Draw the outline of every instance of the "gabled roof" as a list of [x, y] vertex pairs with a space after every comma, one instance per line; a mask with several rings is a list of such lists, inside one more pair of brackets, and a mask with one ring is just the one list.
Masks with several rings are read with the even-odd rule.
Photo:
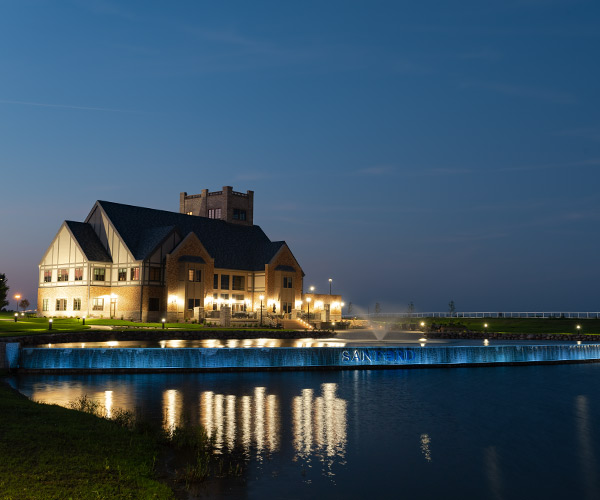
[[215, 268], [235, 269], [256, 271], [263, 270], [266, 265], [286, 242], [271, 242], [259, 226], [246, 226], [208, 218], [104, 201], [96, 202], [103, 210], [137, 261], [148, 258], [162, 240], [172, 231], [176, 231], [183, 237], [194, 232], [215, 262]]
[[65, 221], [65, 223], [80, 247], [85, 256], [89, 261], [104, 262], [112, 262], [112, 258], [105, 249], [96, 233], [90, 225], [86, 223], [71, 221]]

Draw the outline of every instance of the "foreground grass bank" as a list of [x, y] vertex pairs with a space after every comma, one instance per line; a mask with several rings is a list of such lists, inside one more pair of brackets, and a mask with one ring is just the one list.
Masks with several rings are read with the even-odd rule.
[[0, 500], [16, 499], [174, 499], [173, 490], [155, 479], [155, 466], [158, 459], [159, 447], [154, 437], [132, 432], [109, 421], [84, 413], [56, 406], [34, 403], [0, 382]]

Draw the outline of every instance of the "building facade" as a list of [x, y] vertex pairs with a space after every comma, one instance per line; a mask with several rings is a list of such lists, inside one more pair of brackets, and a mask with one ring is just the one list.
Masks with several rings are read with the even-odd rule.
[[[285, 241], [272, 242], [259, 226], [253, 225], [253, 192], [236, 193], [228, 186], [216, 194], [203, 190], [201, 195], [180, 194], [180, 213], [152, 209], [97, 200], [84, 222], [64, 221], [41, 261], [39, 267], [38, 310], [40, 316], [116, 318], [139, 321], [158, 322], [164, 319], [169, 322], [218, 317], [223, 307], [234, 317], [256, 319], [262, 308], [263, 315], [290, 318], [299, 317], [308, 306], [303, 295], [303, 271]], [[328, 316], [333, 320], [341, 316], [340, 296], [330, 296], [328, 304], [338, 304], [339, 310], [328, 305]]]

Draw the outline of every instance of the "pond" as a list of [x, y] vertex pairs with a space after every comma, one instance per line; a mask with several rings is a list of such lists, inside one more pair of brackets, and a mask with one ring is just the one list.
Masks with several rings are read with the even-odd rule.
[[434, 369], [280, 372], [66, 375], [23, 375], [9, 379], [12, 385], [34, 400], [65, 405], [84, 394], [100, 402], [109, 410], [124, 407], [171, 428], [183, 419], [203, 424], [222, 450], [242, 448], [248, 460], [243, 478], [229, 482], [216, 495], [222, 498], [366, 498], [451, 498], [464, 499], [599, 498], [598, 457], [600, 450], [600, 386], [596, 380], [600, 373], [600, 364]]

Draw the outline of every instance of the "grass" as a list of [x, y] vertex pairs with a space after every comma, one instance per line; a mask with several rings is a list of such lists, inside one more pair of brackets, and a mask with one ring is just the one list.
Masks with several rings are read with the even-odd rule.
[[159, 445], [153, 437], [133, 432], [125, 427], [93, 415], [56, 406], [35, 403], [0, 383], [0, 496], [1, 500], [16, 499], [174, 499], [173, 491], [166, 485], [156, 480], [154, 468], [159, 452]]
[[[52, 324], [52, 330], [49, 330], [49, 318], [25, 317], [19, 316], [18, 322], [14, 322], [14, 313], [0, 312], [0, 337], [42, 334], [48, 333], [75, 332], [89, 330], [96, 326], [111, 326], [120, 330], [134, 331], [138, 329], [162, 329], [162, 323], [144, 323], [114, 319], [87, 319], [84, 326], [80, 318], [54, 318]], [[252, 328], [232, 328], [209, 327], [196, 323], [165, 323], [165, 328], [171, 330], [184, 330], [188, 331], [199, 330], [237, 331], [241, 330], [256, 331], [256, 327]], [[276, 331], [293, 331], [279, 329]]]
[[[244, 472], [245, 460], [243, 453], [217, 453], [214, 444], [202, 426], [185, 423], [168, 432], [163, 428], [138, 419], [133, 412], [113, 408], [109, 419], [105, 406], [85, 396], [69, 403], [70, 409], [33, 402], [0, 382], [0, 500], [17, 499], [171, 499], [175, 497], [173, 488], [179, 492], [183, 484], [189, 489], [208, 479], [239, 476]], [[156, 467], [161, 457], [174, 456], [175, 469], [164, 472], [164, 467]], [[157, 479], [157, 468], [163, 469], [163, 478], [170, 486]]]
[[[431, 324], [461, 326], [474, 331], [486, 331], [507, 334], [579, 334], [591, 334], [596, 335], [600, 334], [600, 319], [545, 318], [412, 318], [410, 322], [418, 325], [423, 321], [428, 329]], [[409, 323], [407, 318], [393, 322], [396, 324]], [[577, 325], [581, 326], [580, 330], [576, 329]], [[486, 329], [484, 323], [488, 325]]]

